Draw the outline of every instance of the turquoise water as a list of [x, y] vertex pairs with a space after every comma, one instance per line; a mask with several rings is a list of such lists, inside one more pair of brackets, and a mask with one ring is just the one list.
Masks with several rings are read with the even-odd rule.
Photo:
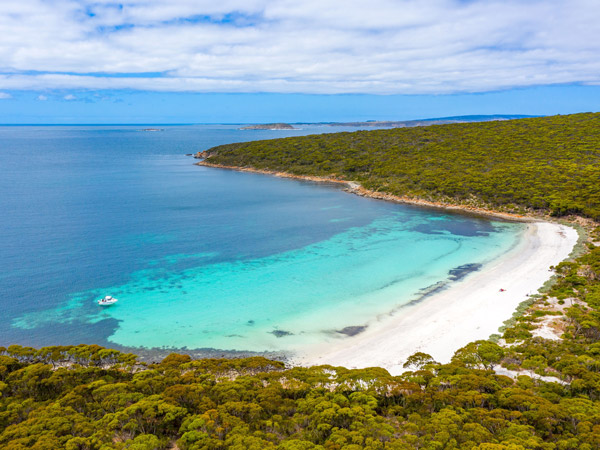
[[[315, 343], [332, 334], [341, 336], [371, 325], [379, 317], [420, 299], [434, 288], [441, 289], [505, 253], [517, 243], [524, 228], [521, 224], [489, 220], [361, 198], [341, 191], [339, 187], [194, 166], [193, 160], [180, 155], [229, 141], [279, 136], [281, 132], [242, 132], [234, 127], [169, 127], [165, 133], [141, 133], [132, 127], [95, 128], [59, 127], [29, 129], [19, 127], [0, 129], [10, 151], [4, 154], [14, 180], [0, 185], [13, 198], [2, 205], [14, 213], [1, 219], [8, 258], [4, 258], [0, 287], [19, 302], [3, 304], [6, 312], [0, 335], [1, 341], [38, 345], [85, 342], [127, 347], [188, 349], [207, 348], [261, 352], [293, 350]], [[120, 303], [107, 308], [98, 307], [94, 300], [107, 294], [117, 297]], [[34, 153], [50, 165], [33, 164]]]

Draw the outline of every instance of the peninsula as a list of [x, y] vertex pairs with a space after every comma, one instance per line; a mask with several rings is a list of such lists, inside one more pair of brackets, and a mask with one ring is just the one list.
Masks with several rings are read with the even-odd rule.
[[559, 217], [574, 214], [596, 220], [600, 220], [600, 149], [600, 112], [572, 115], [472, 123], [466, 123], [314, 135], [229, 144], [208, 149], [201, 164], [288, 174], [292, 176], [308, 176], [337, 181], [355, 182], [376, 195], [390, 195], [409, 201], [426, 201], [445, 206], [478, 207], [519, 214]]

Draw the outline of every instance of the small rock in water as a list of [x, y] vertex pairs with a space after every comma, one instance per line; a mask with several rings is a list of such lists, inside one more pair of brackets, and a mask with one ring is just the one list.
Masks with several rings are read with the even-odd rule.
[[470, 264], [465, 264], [457, 267], [449, 271], [449, 279], [452, 281], [458, 281], [460, 280], [470, 273], [479, 270], [482, 266], [482, 264], [474, 263], [468, 263]]
[[270, 333], [274, 335], [278, 338], [285, 337], [285, 336], [294, 335], [291, 332], [283, 330], [274, 330], [271, 332]]
[[367, 326], [366, 325], [364, 326], [350, 326], [346, 327], [341, 330], [336, 330], [337, 333], [344, 334], [348, 336], [354, 336], [366, 330]]

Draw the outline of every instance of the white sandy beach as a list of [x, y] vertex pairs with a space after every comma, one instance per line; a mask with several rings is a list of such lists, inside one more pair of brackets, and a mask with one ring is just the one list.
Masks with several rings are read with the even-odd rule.
[[548, 268], [567, 258], [579, 238], [576, 230], [567, 226], [544, 222], [529, 223], [520, 243], [505, 255], [447, 289], [427, 298], [420, 303], [400, 310], [395, 314], [370, 324], [366, 331], [356, 336], [340, 338], [306, 349], [292, 361], [299, 365], [313, 365], [328, 364], [353, 368], [361, 368], [375, 366], [386, 368], [391, 374], [399, 374], [407, 370], [402, 367], [408, 356], [418, 351], [430, 354], [439, 362], [448, 362], [456, 350], [474, 340], [485, 339], [497, 332], [504, 321], [510, 318], [517, 307], [530, 294], [534, 294], [554, 274]]

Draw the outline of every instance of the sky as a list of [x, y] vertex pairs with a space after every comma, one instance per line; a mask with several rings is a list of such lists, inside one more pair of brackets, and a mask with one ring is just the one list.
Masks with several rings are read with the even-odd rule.
[[225, 123], [287, 121], [401, 120], [471, 114], [513, 114], [546, 115], [600, 110], [600, 5], [597, 0], [268, 0], [124, 0], [119, 2], [98, 0], [4, 0], [0, 9], [0, 123]]

